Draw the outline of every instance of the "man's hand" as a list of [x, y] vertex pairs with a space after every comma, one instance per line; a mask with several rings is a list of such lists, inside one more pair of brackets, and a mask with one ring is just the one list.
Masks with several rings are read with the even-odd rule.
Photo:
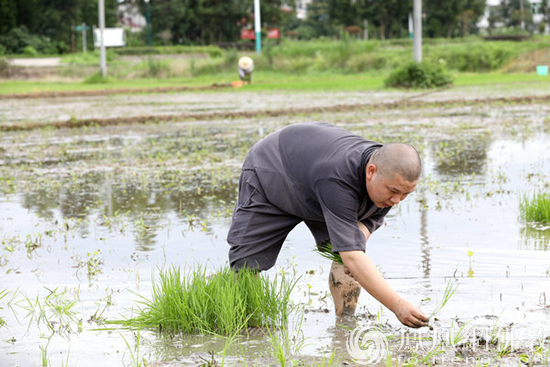
[[400, 322], [407, 326], [416, 327], [428, 326], [428, 319], [419, 309], [402, 298], [392, 289], [382, 276], [372, 261], [368, 258], [364, 252], [356, 250], [357, 251], [342, 251], [340, 252], [345, 268], [345, 272], [356, 280], [369, 293], [380, 302], [396, 314]]
[[420, 310], [420, 309], [404, 299], [400, 299], [398, 302], [394, 313], [402, 324], [410, 327], [417, 328], [425, 326], [428, 326], [428, 319]]

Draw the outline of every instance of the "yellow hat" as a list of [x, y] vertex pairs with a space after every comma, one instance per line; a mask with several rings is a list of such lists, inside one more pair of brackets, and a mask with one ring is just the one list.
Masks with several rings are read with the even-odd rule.
[[253, 66], [253, 61], [250, 57], [246, 56], [242, 57], [241, 57], [238, 62], [238, 65], [241, 69], [246, 70]]

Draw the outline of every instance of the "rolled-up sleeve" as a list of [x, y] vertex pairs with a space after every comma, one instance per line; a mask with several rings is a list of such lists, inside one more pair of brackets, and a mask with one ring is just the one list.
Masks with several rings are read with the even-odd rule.
[[360, 250], [365, 252], [366, 241], [363, 234], [358, 227], [357, 208], [358, 197], [354, 190], [344, 187], [342, 183], [335, 180], [324, 180], [319, 182], [316, 186], [318, 198], [329, 234], [332, 247], [334, 252]]

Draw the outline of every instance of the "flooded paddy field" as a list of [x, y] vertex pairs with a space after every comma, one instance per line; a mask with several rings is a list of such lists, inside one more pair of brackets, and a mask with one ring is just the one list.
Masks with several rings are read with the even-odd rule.
[[[0, 365], [5, 366], [53, 365], [104, 366], [136, 365], [143, 360], [152, 366], [209, 365], [233, 365], [279, 365], [281, 354], [288, 364], [327, 365], [332, 356], [334, 365], [362, 363], [345, 348], [356, 327], [381, 333], [390, 350], [378, 364], [385, 365], [548, 365], [550, 361], [550, 225], [523, 222], [518, 208], [521, 195], [550, 191], [550, 101], [550, 86], [533, 84], [501, 87], [459, 88], [427, 94], [419, 92], [288, 93], [206, 92], [21, 100], [0, 99], [0, 124], [39, 123], [46, 127], [0, 134]], [[298, 280], [291, 297], [295, 308], [279, 346], [260, 332], [231, 339], [209, 336], [173, 335], [152, 330], [127, 330], [104, 322], [132, 317], [141, 296], [148, 298], [159, 271], [173, 265], [188, 269], [202, 265], [212, 272], [227, 264], [226, 236], [236, 196], [241, 163], [250, 146], [267, 134], [289, 124], [317, 120], [331, 122], [372, 140], [409, 142], [419, 148], [425, 168], [418, 189], [387, 216], [385, 225], [371, 236], [366, 251], [395, 289], [429, 314], [437, 310], [449, 285], [457, 290], [431, 320], [432, 329], [408, 330], [400, 325], [394, 315], [363, 291], [356, 318], [335, 318], [328, 283], [329, 262], [314, 252], [314, 240], [305, 226], [299, 225], [290, 233], [271, 276], [283, 273]], [[185, 114], [191, 111], [195, 117], [144, 123], [57, 129], [46, 126], [65, 119], [124, 118]], [[305, 107], [311, 107], [310, 112], [269, 115], [266, 111]], [[212, 118], [209, 114], [226, 111], [250, 112], [250, 116]], [[383, 104], [405, 100], [427, 102], [383, 108]], [[357, 106], [343, 110], [325, 108], [345, 104]], [[539, 96], [534, 100], [513, 98]]]

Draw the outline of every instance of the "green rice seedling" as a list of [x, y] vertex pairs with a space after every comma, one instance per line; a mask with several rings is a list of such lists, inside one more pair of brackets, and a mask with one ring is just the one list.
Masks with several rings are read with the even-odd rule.
[[[10, 293], [11, 292], [6, 289], [2, 289], [4, 290], [0, 290], [0, 301], [8, 296]], [[13, 300], [17, 291], [18, 290], [16, 290], [13, 295], [11, 300], [7, 302], [7, 306], [11, 308], [11, 303]], [[6, 321], [1, 317], [0, 318], [0, 328], [6, 325]], [[4, 307], [0, 306], [0, 310], [4, 309]]]
[[119, 332], [119, 334], [122, 338], [123, 339], [130, 354], [130, 357], [132, 361], [132, 365], [135, 367], [141, 367], [143, 364], [143, 359], [144, 358], [140, 359], [140, 349], [141, 331], [139, 328], [135, 336], [136, 340], [135, 353], [126, 338]]
[[341, 258], [340, 254], [332, 252], [332, 246], [329, 242], [325, 242], [320, 246], [316, 247], [315, 251], [325, 258], [343, 265], [343, 262]]
[[61, 291], [56, 288], [52, 290], [45, 288], [50, 293], [42, 299], [38, 296], [33, 300], [25, 296], [23, 299], [16, 304], [19, 307], [24, 309], [28, 312], [25, 317], [29, 319], [28, 330], [35, 320], [38, 327], [43, 323], [51, 330], [52, 334], [55, 333], [62, 335], [68, 334], [74, 331], [73, 326], [77, 326], [78, 322], [74, 308], [78, 301], [73, 297], [71, 300], [68, 296], [66, 287]]
[[270, 281], [267, 277], [245, 269], [237, 273], [228, 268], [224, 268], [214, 275], [208, 277], [205, 268], [199, 268], [189, 272], [182, 278], [179, 268], [173, 267], [160, 273], [158, 282], [153, 285], [153, 294], [150, 300], [142, 296], [139, 302], [142, 306], [135, 318], [109, 322], [134, 327], [157, 328], [164, 331], [190, 333], [211, 333], [228, 336], [250, 327], [280, 327], [284, 325], [291, 310], [290, 295], [297, 281], [289, 281], [284, 277]]
[[522, 219], [528, 222], [550, 223], [550, 193], [537, 192], [532, 194], [532, 196], [527, 194], [523, 194], [520, 198], [519, 202], [520, 208], [520, 215]]
[[328, 367], [340, 365], [342, 364], [336, 354], [336, 350], [333, 350], [331, 354], [328, 356], [323, 356], [321, 360], [313, 363], [311, 367]]
[[45, 346], [39, 346], [40, 352], [40, 366], [43, 367], [47, 367], [51, 366], [51, 364], [48, 357], [48, 348], [51, 338], [49, 338], [48, 341]]
[[286, 326], [284, 325], [277, 330], [272, 330], [272, 328], [267, 328], [267, 335], [271, 344], [271, 352], [281, 367], [284, 367], [288, 365], [294, 366], [299, 365], [299, 361], [293, 358], [306, 346], [306, 341], [304, 338], [300, 338], [301, 330], [303, 319], [303, 314], [302, 316], [296, 330], [294, 331], [294, 335], [290, 335]]
[[442, 299], [436, 306], [432, 312], [430, 316], [430, 318], [431, 318], [438, 314], [445, 306], [456, 291], [458, 287], [458, 285], [457, 284], [453, 284], [452, 280], [449, 280], [446, 287], [444, 291], [444, 294]]
[[468, 331], [467, 327], [469, 323], [469, 322], [464, 323], [462, 326], [458, 326], [458, 328], [455, 332], [454, 323], [455, 322], [451, 323], [451, 327], [449, 335], [447, 340], [450, 346], [455, 347], [462, 343], [464, 340]]

